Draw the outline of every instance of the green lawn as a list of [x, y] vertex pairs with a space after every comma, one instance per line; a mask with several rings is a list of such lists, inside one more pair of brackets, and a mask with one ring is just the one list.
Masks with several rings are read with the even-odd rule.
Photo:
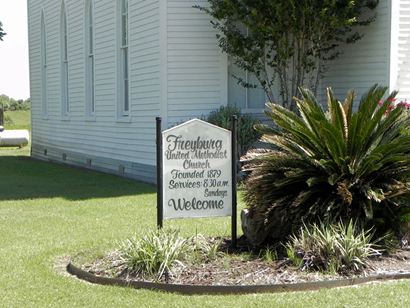
[[31, 111], [29, 110], [20, 110], [16, 111], [6, 111], [5, 114], [5, 129], [24, 129], [31, 130]]
[[[401, 281], [347, 288], [309, 292], [231, 296], [184, 296], [159, 292], [93, 285], [60, 274], [53, 268], [59, 256], [72, 255], [85, 250], [101, 252], [113, 247], [116, 241], [156, 226], [155, 207], [156, 199], [154, 187], [112, 176], [35, 161], [23, 155], [27, 150], [0, 150], [0, 307], [36, 307], [40, 306], [67, 307], [83, 306], [96, 307], [120, 307], [124, 306], [145, 307], [309, 307], [342, 306], [403, 307], [410, 306], [410, 281]], [[164, 224], [179, 227], [184, 234], [192, 234], [196, 232], [213, 235], [229, 235], [229, 218], [168, 221]]]

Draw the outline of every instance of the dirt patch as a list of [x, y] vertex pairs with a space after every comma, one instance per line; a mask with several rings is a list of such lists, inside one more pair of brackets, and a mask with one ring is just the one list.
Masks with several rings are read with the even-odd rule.
[[[159, 282], [178, 284], [201, 285], [252, 285], [285, 284], [343, 279], [348, 278], [365, 277], [382, 274], [410, 273], [410, 249], [400, 249], [391, 254], [374, 257], [369, 261], [369, 265], [364, 271], [347, 276], [336, 274], [303, 271], [291, 265], [287, 259], [269, 262], [264, 259], [242, 251], [226, 251], [214, 260], [198, 264], [179, 263], [174, 266], [172, 273], [162, 276]], [[153, 278], [144, 277], [128, 271], [126, 265], [121, 261], [117, 252], [111, 252], [90, 262], [79, 262], [74, 258], [73, 263], [84, 270], [101, 277], [120, 278], [130, 281], [158, 281]]]

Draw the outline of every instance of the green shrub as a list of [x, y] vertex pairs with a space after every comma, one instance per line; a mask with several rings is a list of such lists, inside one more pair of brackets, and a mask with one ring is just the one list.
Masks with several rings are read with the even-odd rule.
[[234, 106], [227, 106], [221, 106], [218, 110], [212, 111], [209, 115], [207, 119], [208, 122], [215, 125], [226, 129], [231, 130], [232, 126], [232, 116], [237, 114], [238, 118], [237, 132], [239, 153], [240, 156], [244, 155], [251, 145], [260, 138], [261, 134], [253, 128], [259, 121], [248, 114], [242, 114], [240, 109]]
[[285, 246], [289, 258], [296, 266], [300, 267], [304, 270], [318, 270], [330, 272], [336, 272], [346, 274], [352, 272], [358, 272], [367, 266], [368, 258], [372, 256], [379, 255], [380, 253], [371, 242], [373, 232], [363, 230], [350, 221], [347, 225], [340, 223], [334, 225], [314, 224], [308, 226], [304, 225], [297, 234], [292, 236]]
[[251, 173], [245, 185], [245, 201], [248, 207], [248, 230], [243, 231], [251, 235], [247, 238], [259, 239], [258, 245], [263, 241], [280, 242], [299, 228], [303, 221], [310, 223], [321, 221], [326, 223], [347, 222], [352, 219], [369, 229], [373, 228], [380, 236], [393, 227], [398, 232], [400, 217], [409, 212], [410, 206], [399, 198], [409, 195], [410, 153], [410, 137], [407, 133], [410, 124], [408, 113], [402, 108], [396, 108], [387, 113], [397, 92], [393, 92], [382, 106], [377, 105], [387, 91], [385, 87], [373, 86], [361, 99], [357, 112], [353, 111], [354, 94], [351, 90], [342, 104], [335, 98], [331, 89], [327, 90], [328, 104], [328, 112], [324, 111], [311, 92], [301, 88], [301, 100], [297, 100], [298, 114], [275, 104], [267, 104], [270, 110], [265, 113], [275, 122], [277, 129], [259, 125], [258, 129], [265, 134], [262, 139], [273, 144], [277, 149], [254, 155], [246, 167]]

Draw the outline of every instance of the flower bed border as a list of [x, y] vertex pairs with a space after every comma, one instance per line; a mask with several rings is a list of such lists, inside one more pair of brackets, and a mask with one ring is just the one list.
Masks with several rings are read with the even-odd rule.
[[70, 262], [66, 267], [67, 272], [81, 279], [95, 284], [106, 285], [110, 285], [140, 289], [177, 293], [185, 295], [217, 295], [240, 294], [263, 293], [291, 292], [296, 291], [307, 291], [338, 287], [351, 286], [370, 282], [381, 281], [405, 279], [410, 279], [410, 272], [375, 275], [366, 277], [352, 278], [336, 280], [283, 284], [259, 285], [244, 285], [240, 286], [230, 285], [195, 285], [173, 284], [158, 283], [142, 281], [128, 281], [123, 279], [115, 278], [102, 277], [92, 274], [77, 267]]

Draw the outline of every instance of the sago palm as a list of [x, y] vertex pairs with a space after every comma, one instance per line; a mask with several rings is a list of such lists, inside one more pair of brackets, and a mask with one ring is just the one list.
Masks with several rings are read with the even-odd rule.
[[406, 111], [402, 108], [396, 108], [390, 111], [393, 99], [397, 93], [393, 92], [380, 107], [379, 103], [388, 89], [384, 87], [374, 86], [361, 98], [357, 111], [353, 112], [354, 92], [350, 90], [344, 102], [337, 101], [330, 87], [327, 91], [328, 108], [327, 113], [309, 90], [301, 89], [301, 99], [296, 101], [298, 114], [270, 102], [266, 114], [274, 121], [275, 127], [261, 126], [257, 128], [264, 133], [264, 139], [274, 145], [274, 150], [252, 155], [245, 167], [251, 173], [246, 183], [245, 198], [248, 208], [247, 225], [245, 233], [255, 246], [266, 240], [281, 241], [301, 226], [302, 222], [333, 222], [355, 220], [367, 226], [375, 226], [376, 230], [389, 229], [397, 225], [400, 212], [407, 209], [407, 205], [400, 202], [400, 198], [410, 193], [407, 179], [410, 169], [410, 136], [406, 132], [409, 127], [409, 119]]

